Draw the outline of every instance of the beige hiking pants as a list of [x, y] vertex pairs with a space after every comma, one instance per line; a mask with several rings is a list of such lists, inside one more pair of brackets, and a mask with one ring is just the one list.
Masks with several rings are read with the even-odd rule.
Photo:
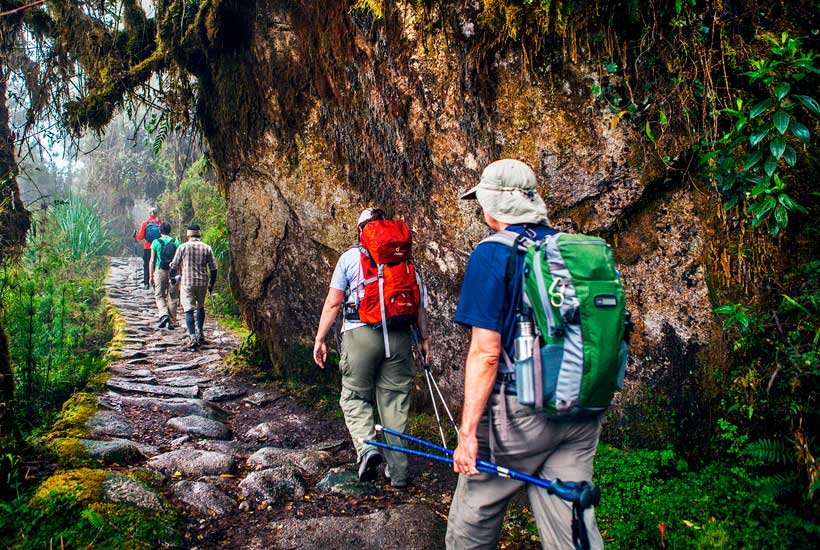
[[[507, 432], [503, 433], [499, 428], [498, 404], [503, 395], [493, 394], [490, 399], [495, 427], [495, 460], [498, 465], [514, 469], [537, 477], [567, 481], [592, 481], [593, 462], [601, 427], [601, 416], [582, 420], [555, 420], [535, 413], [533, 408], [520, 405], [515, 396], [506, 396], [508, 409]], [[497, 547], [502, 522], [509, 499], [526, 484], [522, 482], [483, 473], [471, 477], [460, 475], [449, 513], [446, 541], [447, 549], [488, 549]], [[528, 484], [526, 488], [544, 549], [573, 549], [571, 525], [572, 504], [555, 496], [548, 495], [544, 489]], [[596, 523], [593, 509], [588, 509], [584, 516], [592, 550], [603, 548], [603, 541]], [[489, 460], [489, 422], [485, 413], [478, 428], [479, 456]]]
[[169, 278], [169, 271], [155, 268], [153, 279], [154, 289], [154, 295], [159, 317], [167, 315], [172, 323], [176, 325], [177, 319], [177, 311], [179, 303], [179, 285], [170, 285]]
[[205, 301], [208, 290], [206, 285], [196, 286], [183, 286], [180, 291], [182, 307], [184, 312], [192, 312], [197, 309], [205, 307]]
[[[372, 446], [361, 443], [359, 439], [376, 439], [374, 405], [375, 401], [382, 425], [397, 431], [404, 432], [406, 428], [414, 373], [410, 334], [408, 330], [394, 330], [389, 332], [389, 344], [392, 355], [386, 359], [382, 332], [369, 326], [363, 326], [343, 332], [340, 366], [342, 377], [340, 405], [344, 413], [346, 424], [360, 459]], [[392, 481], [401, 483], [407, 480], [407, 456], [403, 453], [379, 450], [386, 457]], [[394, 445], [403, 445], [399, 439], [389, 435], [387, 442]]]

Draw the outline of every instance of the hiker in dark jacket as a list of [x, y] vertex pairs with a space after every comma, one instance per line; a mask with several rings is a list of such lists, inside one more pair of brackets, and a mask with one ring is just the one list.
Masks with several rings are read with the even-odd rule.
[[136, 241], [143, 241], [143, 289], [148, 290], [150, 286], [150, 269], [151, 245], [154, 240], [160, 236], [160, 227], [161, 221], [157, 216], [157, 208], [152, 208], [147, 219], [143, 221], [139, 229], [133, 233]]
[[175, 256], [177, 249], [181, 242], [170, 235], [171, 227], [168, 222], [161, 222], [160, 227], [161, 236], [153, 241], [151, 245], [150, 270], [150, 281], [153, 288], [159, 319], [158, 328], [174, 329], [177, 323], [177, 311], [179, 303], [179, 286], [170, 282], [170, 264]]
[[174, 279], [179, 272], [180, 297], [183, 309], [186, 315], [186, 323], [189, 339], [189, 349], [196, 350], [204, 342], [205, 300], [207, 293], [212, 292], [217, 276], [217, 267], [213, 252], [210, 246], [201, 241], [202, 232], [199, 225], [190, 225], [187, 231], [187, 241], [178, 248], [174, 258], [170, 265], [170, 276]]
[[[518, 402], [513, 371], [503, 356], [514, 357], [515, 309], [522, 292], [523, 254], [515, 264], [515, 274], [507, 275], [508, 260], [515, 249], [502, 244], [488, 242], [477, 245], [468, 262], [454, 319], [472, 330], [471, 342], [465, 366], [464, 400], [458, 446], [454, 453], [454, 470], [460, 475], [449, 513], [446, 540], [447, 549], [496, 548], [507, 504], [525, 483], [480, 472], [476, 469], [476, 458], [490, 459], [492, 445], [496, 463], [541, 478], [580, 482], [591, 480], [595, 453], [601, 428], [601, 414], [582, 419], [547, 418], [544, 414]], [[478, 199], [485, 222], [495, 233], [505, 229], [538, 241], [555, 232], [549, 226], [545, 203], [537, 193], [535, 174], [525, 163], [507, 159], [493, 162], [484, 170], [479, 184], [462, 195], [461, 199]], [[573, 549], [572, 504], [533, 485], [526, 486], [543, 547], [553, 549]], [[603, 542], [595, 521], [593, 508], [583, 514], [591, 548], [603, 548]]]

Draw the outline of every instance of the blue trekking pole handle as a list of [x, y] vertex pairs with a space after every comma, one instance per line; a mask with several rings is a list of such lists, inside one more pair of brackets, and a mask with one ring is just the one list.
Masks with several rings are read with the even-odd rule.
[[[600, 497], [600, 491], [597, 487], [584, 483], [580, 484], [563, 482], [559, 480], [548, 480], [528, 475], [478, 458], [475, 465], [477, 470], [528, 483], [544, 488], [550, 493], [570, 502], [577, 502], [586, 507], [596, 505]], [[447, 456], [441, 456], [378, 442], [369, 441], [367, 442], [391, 450], [401, 452], [452, 464], [453, 451], [422, 439], [405, 434], [380, 425], [375, 425], [376, 430], [444, 453]]]
[[[453, 466], [453, 461], [452, 457], [433, 454], [422, 451], [396, 446], [374, 440], [360, 440], [364, 443], [388, 450], [401, 452], [410, 455], [442, 462], [449, 465]], [[478, 471], [499, 475], [501, 475], [497, 470], [481, 466], [477, 466]]]

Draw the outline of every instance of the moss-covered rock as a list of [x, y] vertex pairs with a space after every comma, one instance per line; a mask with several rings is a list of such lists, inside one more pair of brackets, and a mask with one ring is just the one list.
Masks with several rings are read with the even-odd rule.
[[[34, 549], [54, 547], [61, 544], [68, 548], [85, 548], [89, 547], [112, 549], [143, 547], [174, 546], [180, 542], [177, 530], [178, 517], [165, 500], [138, 481], [99, 469], [80, 468], [55, 474], [43, 482], [30, 500], [24, 513], [30, 516], [28, 524], [16, 547], [23, 549]], [[112, 502], [106, 499], [106, 484], [124, 486], [130, 483], [139, 484], [151, 498], [131, 499], [118, 498], [119, 502]], [[150, 500], [153, 506], [142, 506]]]

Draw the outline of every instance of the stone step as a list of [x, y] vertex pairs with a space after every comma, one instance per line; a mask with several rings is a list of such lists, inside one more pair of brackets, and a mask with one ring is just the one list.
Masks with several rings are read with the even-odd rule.
[[178, 387], [139, 383], [134, 383], [119, 379], [109, 379], [106, 385], [110, 388], [119, 391], [133, 393], [140, 393], [154, 395], [159, 395], [194, 398], [198, 396], [200, 389], [196, 386], [186, 386]]
[[191, 415], [190, 416], [178, 417], [168, 420], [167, 425], [173, 429], [182, 433], [215, 439], [227, 440], [231, 438], [231, 431], [226, 425], [220, 422], [199, 416]]
[[115, 399], [123, 406], [132, 406], [178, 415], [195, 415], [222, 421], [226, 419], [231, 415], [226, 411], [199, 399], [171, 398], [164, 399], [160, 398], [123, 396], [115, 397], [109, 396], [109, 399]]

